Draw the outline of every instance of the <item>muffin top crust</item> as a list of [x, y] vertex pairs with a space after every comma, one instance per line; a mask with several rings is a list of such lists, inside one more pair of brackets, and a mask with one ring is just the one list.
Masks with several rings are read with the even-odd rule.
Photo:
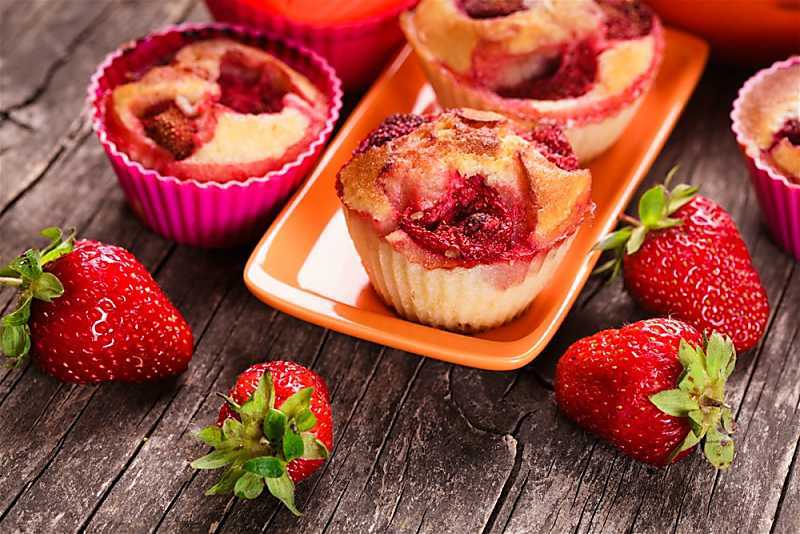
[[759, 155], [777, 171], [791, 180], [800, 183], [800, 56], [789, 65], [775, 70], [760, 80], [752, 89], [747, 98], [743, 99], [739, 115], [740, 124], [749, 146], [748, 151], [755, 155]]
[[629, 101], [641, 93], [648, 74], [657, 67], [663, 45], [662, 27], [652, 10], [636, 0], [422, 0], [414, 11], [405, 13], [401, 19], [403, 29], [418, 53], [439, 64], [452, 76], [469, 86], [475, 86], [517, 106], [534, 103], [538, 111], [550, 113], [615, 98]]
[[323, 127], [328, 104], [325, 97], [307, 78], [268, 52], [225, 38], [197, 41], [182, 47], [166, 64], [153, 66], [141, 75], [133, 74], [134, 80], [116, 87], [110, 94], [106, 103], [106, 114], [112, 139], [133, 159], [148, 167], [179, 178], [203, 181], [224, 181], [262, 175], [295, 158], [308, 142], [317, 136]]
[[364, 141], [338, 175], [337, 190], [344, 205], [351, 211], [371, 221], [379, 235], [412, 261], [428, 268], [470, 266], [531, 259], [538, 253], [548, 250], [572, 234], [591, 211], [589, 170], [581, 169], [559, 127], [545, 125], [534, 129], [495, 113], [465, 109], [456, 109], [433, 115], [392, 115]]

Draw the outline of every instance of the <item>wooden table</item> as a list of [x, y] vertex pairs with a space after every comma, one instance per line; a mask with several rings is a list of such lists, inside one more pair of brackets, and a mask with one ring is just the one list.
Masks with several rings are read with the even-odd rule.
[[[555, 410], [551, 382], [553, 365], [566, 347], [580, 337], [644, 317], [619, 285], [588, 284], [554, 341], [534, 363], [515, 373], [484, 372], [448, 365], [326, 331], [265, 307], [246, 291], [240, 275], [249, 250], [205, 251], [175, 245], [146, 230], [127, 208], [112, 171], [88, 123], [84, 100], [88, 78], [104, 55], [124, 41], [171, 22], [209, 18], [203, 6], [192, 0], [0, 0], [0, 186], [0, 257], [9, 258], [29, 245], [37, 230], [48, 225], [76, 226], [82, 236], [127, 246], [143, 261], [194, 328], [197, 346], [190, 369], [177, 379], [158, 384], [75, 386], [60, 383], [29, 365], [0, 373], [0, 532], [142, 532], [146, 531], [305, 532], [641, 532], [798, 532], [800, 528], [800, 268], [772, 242], [763, 225], [729, 126], [730, 102], [749, 72], [711, 65], [647, 181], [660, 180], [671, 166], [681, 163], [680, 176], [699, 185], [733, 214], [754, 257], [773, 307], [767, 334], [756, 350], [742, 356], [729, 388], [738, 419], [737, 458], [731, 471], [715, 474], [698, 454], [661, 471], [633, 462], [573, 425]], [[251, 503], [202, 495], [213, 477], [190, 470], [187, 460], [205, 452], [191, 433], [214, 419], [220, 401], [212, 393], [227, 390], [239, 372], [257, 361], [287, 357], [314, 368], [328, 380], [335, 417], [335, 448], [329, 462], [297, 491], [305, 516], [296, 520], [267, 496]], [[13, 296], [0, 292], [0, 305], [7, 309]]]

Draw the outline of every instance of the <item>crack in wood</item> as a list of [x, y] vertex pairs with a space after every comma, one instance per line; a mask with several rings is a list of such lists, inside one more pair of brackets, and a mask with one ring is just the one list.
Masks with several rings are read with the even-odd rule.
[[[603, 487], [597, 500], [596, 506], [595, 506], [589, 519], [587, 530], [590, 531], [596, 515], [600, 508], [606, 495], [609, 483], [613, 475], [615, 465], [619, 455], [615, 454], [611, 460], [611, 464], [608, 470]], [[585, 505], [582, 509], [575, 531], [576, 534], [579, 532], [583, 520]], [[588, 497], [587, 502], [588, 504]]]
[[336, 514], [340, 506], [344, 496], [347, 492], [351, 481], [349, 479], [345, 485], [344, 489], [340, 493], [337, 499], [336, 504], [331, 514], [326, 522], [324, 527], [322, 531], [322, 534], [326, 533], [331, 525]]
[[99, 391], [99, 387], [94, 386], [86, 402], [69, 426], [62, 435], [56, 445], [51, 451], [47, 460], [34, 477], [24, 485], [22, 489], [18, 492], [0, 516], [0, 526], [2, 523], [19, 500], [44, 474], [58, 455], [71, 431], [76, 425], [80, 418], [88, 407], [95, 395]]
[[406, 476], [409, 464], [409, 457], [413, 442], [411, 439], [404, 440], [405, 447], [405, 451], [402, 462], [403, 466], [399, 481], [401, 485], [400, 494], [396, 500], [388, 520], [387, 525], [391, 525], [393, 522], [399, 507], [405, 495], [406, 485]]
[[9, 105], [0, 111], [5, 114], [31, 106], [46, 92], [58, 71], [68, 63], [70, 58], [81, 44], [88, 39], [92, 33], [104, 20], [110, 16], [113, 3], [109, 3], [100, 12], [99, 14], [92, 18], [89, 22], [64, 48], [63, 54], [55, 59], [47, 68], [42, 80], [35, 86], [31, 94], [18, 103]]
[[[150, 426], [122, 467], [103, 491], [90, 512], [83, 522], [78, 530], [81, 532], [85, 531], [110, 494], [113, 489], [122, 478], [124, 474], [138, 456], [140, 452], [153, 434], [163, 418], [182, 389], [180, 385], [176, 390], [175, 393], [166, 404], [156, 419]], [[158, 403], [157, 400], [154, 405]]]
[[530, 469], [528, 469], [525, 474], [525, 476], [520, 486], [520, 489], [512, 504], [512, 507], [506, 520], [503, 527], [502, 532], [504, 533], [506, 532], [513, 517], [516, 511], [520, 501], [525, 492], [526, 487], [529, 479], [530, 473]]
[[[792, 477], [794, 474], [798, 456], [800, 453], [800, 435], [795, 444], [794, 450], [790, 464], [783, 482], [775, 513], [772, 519], [772, 523], [770, 529], [770, 534], [774, 534], [776, 528], [778, 524], [784, 501], [790, 485]], [[800, 403], [800, 398], [798, 402]]]
[[465, 422], [469, 428], [476, 432], [503, 437], [507, 435], [505, 432], [499, 431], [479, 424], [472, 421], [463, 409], [456, 398], [452, 385], [452, 372], [455, 366], [449, 366], [446, 375], [448, 396], [456, 411]]
[[390, 420], [388, 428], [384, 434], [380, 445], [374, 460], [371, 465], [363, 486], [359, 492], [357, 500], [362, 497], [373, 475], [378, 462], [388, 441], [388, 439], [398, 419], [403, 407], [418, 376], [422, 368], [427, 360], [421, 357], [414, 371], [403, 392], [395, 410]]
[[503, 485], [499, 496], [491, 510], [487, 521], [482, 530], [482, 534], [488, 534], [492, 529], [501, 511], [507, 500], [508, 496], [516, 481], [520, 471], [525, 448], [525, 444], [517, 438], [518, 433], [522, 423], [533, 412], [530, 412], [521, 418], [512, 434], [515, 451], [514, 460], [510, 471]]

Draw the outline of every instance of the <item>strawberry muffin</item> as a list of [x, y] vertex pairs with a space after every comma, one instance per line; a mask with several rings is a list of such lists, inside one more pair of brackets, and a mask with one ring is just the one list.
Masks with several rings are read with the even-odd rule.
[[632, 118], [656, 76], [664, 45], [662, 27], [656, 15], [645, 5], [636, 0], [421, 0], [416, 9], [401, 15], [401, 26], [417, 53], [441, 103], [445, 106], [466, 106], [505, 113], [524, 120], [556, 122], [562, 126], [580, 161], [585, 162], [600, 154], [615, 142]]
[[753, 86], [742, 100], [736, 118], [748, 152], [758, 157], [776, 172], [784, 176], [791, 182], [800, 184], [800, 55], [792, 60], [783, 68], [778, 68], [768, 76], [764, 76], [760, 83]]
[[214, 38], [191, 43], [179, 49], [167, 64], [154, 66], [133, 81], [116, 87], [108, 95], [106, 123], [112, 140], [132, 159], [163, 174], [186, 180], [225, 182], [264, 175], [297, 158], [322, 131], [327, 115], [328, 104], [324, 95], [305, 77], [274, 56], [262, 50], [225, 38]]
[[795, 56], [760, 71], [747, 81], [740, 91], [731, 115], [733, 130], [749, 168], [751, 178], [764, 217], [777, 241], [787, 250], [800, 260], [800, 56]]
[[351, 237], [373, 285], [382, 299], [402, 316], [418, 322], [455, 331], [474, 332], [501, 325], [523, 312], [552, 276], [567, 251], [579, 226], [592, 214], [589, 171], [579, 168], [578, 161], [557, 125], [532, 129], [496, 113], [458, 108], [437, 115], [395, 115], [386, 119], [360, 146], [338, 175], [337, 187]]

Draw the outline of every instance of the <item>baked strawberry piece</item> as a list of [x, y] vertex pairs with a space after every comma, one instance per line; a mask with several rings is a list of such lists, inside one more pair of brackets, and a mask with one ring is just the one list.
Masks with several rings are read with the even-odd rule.
[[217, 424], [206, 427], [197, 434], [200, 440], [215, 448], [213, 452], [192, 462], [192, 467], [199, 469], [226, 468], [219, 482], [207, 490], [206, 495], [234, 493], [238, 498], [255, 499], [266, 489], [296, 515], [301, 515], [294, 503], [294, 484], [307, 478], [323, 464], [333, 446], [333, 428], [331, 408], [327, 386], [321, 377], [307, 368], [290, 361], [271, 361], [252, 366], [240, 374], [220, 410]]
[[608, 441], [628, 456], [655, 466], [665, 466], [687, 456], [702, 440], [705, 457], [715, 468], [729, 468], [734, 458], [734, 444], [730, 434], [734, 432], [733, 411], [725, 401], [725, 383], [736, 366], [736, 353], [731, 340], [714, 332], [706, 341], [696, 329], [677, 320], [660, 318], [637, 322], [618, 329], [605, 330], [579, 340], [570, 346], [557, 364], [554, 387], [559, 408], [582, 427]]
[[435, 115], [402, 115], [390, 117], [359, 146], [350, 162], [339, 171], [337, 185], [351, 237], [374, 287], [385, 302], [406, 318], [442, 328], [470, 332], [494, 327], [520, 315], [550, 278], [569, 247], [578, 228], [591, 215], [590, 172], [582, 169], [557, 125], [532, 129], [495, 113], [458, 108]]
[[105, 102], [109, 135], [119, 148], [135, 161], [162, 174], [185, 180], [225, 182], [263, 176], [296, 159], [321, 132], [327, 117], [328, 105], [324, 96], [308, 79], [271, 54], [253, 47], [222, 37], [187, 44], [164, 64], [154, 66], [142, 74], [132, 73], [134, 81], [115, 87]]
[[639, 219], [625, 217], [630, 224], [604, 238], [595, 248], [614, 251], [615, 256], [595, 272], [611, 272], [613, 276], [622, 270], [626, 288], [639, 304], [649, 311], [685, 321], [706, 335], [716, 331], [732, 339], [737, 351], [745, 351], [754, 347], [765, 332], [770, 310], [766, 293], [743, 240], [731, 216], [713, 200], [696, 194], [697, 188], [682, 184], [670, 190], [661, 184], [645, 192], [639, 203]]
[[527, 2], [520, 0], [422, 0], [413, 12], [405, 13], [401, 19], [404, 31], [418, 54], [443, 106], [466, 106], [511, 114], [523, 119], [537, 121], [545, 119], [562, 125], [581, 162], [588, 161], [606, 149], [617, 139], [629, 122], [655, 77], [663, 49], [662, 29], [659, 20], [649, 8], [637, 0], [555, 0], [547, 2]]
[[130, 252], [120, 247], [87, 240], [75, 240], [73, 235], [64, 236], [58, 228], [48, 228], [41, 233], [52, 241], [43, 249], [30, 249], [0, 270], [0, 284], [18, 288], [20, 295], [16, 309], [4, 317], [1, 325], [2, 351], [12, 365], [19, 365], [30, 352], [43, 371], [64, 382], [93, 383], [108, 381], [141, 382], [173, 376], [185, 371], [193, 354], [193, 336], [189, 326], [145, 268]]

